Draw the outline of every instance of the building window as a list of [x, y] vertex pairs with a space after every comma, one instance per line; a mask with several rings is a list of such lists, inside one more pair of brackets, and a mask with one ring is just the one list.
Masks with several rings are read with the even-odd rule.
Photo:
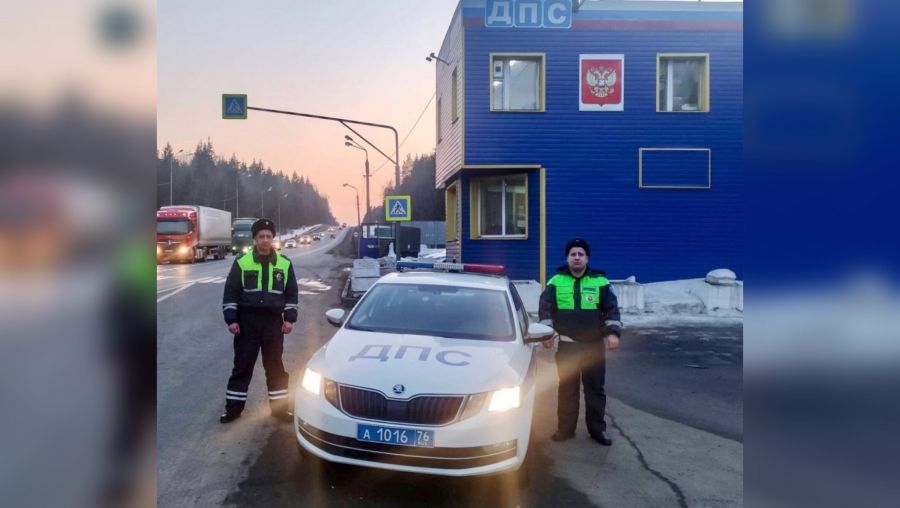
[[525, 238], [527, 234], [527, 175], [515, 175], [513, 176], [478, 178], [472, 180], [472, 193], [473, 209], [471, 214], [473, 229], [473, 236], [479, 238]]
[[458, 208], [458, 204], [457, 183], [453, 183], [446, 188], [445, 195], [445, 213], [446, 233], [445, 240], [449, 241], [458, 240], [457, 229], [459, 223]]
[[544, 55], [491, 55], [491, 111], [544, 111]]
[[709, 57], [705, 54], [658, 54], [657, 83], [657, 112], [709, 112]]
[[451, 120], [453, 124], [458, 120], [459, 116], [458, 109], [458, 76], [457, 69], [454, 70], [452, 74], [451, 93]]
[[438, 98], [436, 108], [436, 127], [437, 143], [441, 143], [442, 137], [441, 121], [442, 105], [441, 100], [442, 99]]

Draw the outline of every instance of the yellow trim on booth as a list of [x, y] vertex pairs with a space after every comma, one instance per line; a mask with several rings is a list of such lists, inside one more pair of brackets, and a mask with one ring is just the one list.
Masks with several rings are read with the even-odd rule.
[[463, 170], [519, 170], [524, 169], [528, 170], [533, 169], [539, 169], [543, 166], [539, 164], [505, 164], [503, 165], [464, 165], [460, 168]]
[[456, 219], [458, 207], [458, 180], [446, 187], [445, 192], [445, 217], [446, 223], [445, 236], [445, 240], [457, 240], [457, 228]]
[[[481, 170], [539, 170], [539, 223], [538, 227], [539, 241], [539, 270], [538, 279], [543, 289], [546, 285], [546, 244], [547, 240], [546, 213], [546, 170], [541, 164], [521, 164], [519, 165], [465, 165], [460, 169]], [[479, 240], [476, 236], [478, 223], [477, 211], [475, 206], [474, 189], [470, 178], [468, 183], [469, 193], [469, 204], [470, 240]], [[487, 240], [514, 240], [523, 238], [481, 238]], [[462, 239], [460, 236], [459, 243], [460, 260], [462, 260]], [[462, 171], [456, 182], [461, 185]], [[461, 199], [461, 193], [458, 193], [458, 199]], [[526, 211], [526, 221], [528, 215]]]
[[[473, 177], [469, 179], [470, 199], [470, 204], [476, 202], [472, 198], [474, 186], [472, 179], [485, 180], [495, 178], [502, 179], [508, 177], [525, 176], [525, 186], [526, 196], [525, 205], [526, 233], [522, 235], [480, 235], [477, 228], [472, 230], [473, 235], [470, 235], [470, 240], [481, 241], [523, 241], [529, 239], [530, 231], [529, 225], [528, 184], [528, 172], [499, 176], [498, 175]], [[470, 213], [470, 218], [473, 216]]]

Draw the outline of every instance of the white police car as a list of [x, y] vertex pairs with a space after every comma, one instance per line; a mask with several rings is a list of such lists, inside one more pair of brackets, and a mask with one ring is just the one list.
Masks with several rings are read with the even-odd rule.
[[505, 276], [469, 273], [448, 273], [435, 270], [502, 272], [502, 267], [437, 263], [398, 263], [398, 269], [432, 269], [388, 274], [377, 281], [349, 313], [337, 308], [326, 312], [328, 321], [341, 328], [332, 339], [312, 356], [295, 392], [294, 421], [297, 440], [307, 452], [328, 461], [394, 470], [454, 476], [487, 474], [518, 469], [523, 464], [529, 444], [535, 391], [536, 360], [532, 343], [551, 338], [554, 330], [540, 323], [528, 323], [527, 313], [512, 283]]

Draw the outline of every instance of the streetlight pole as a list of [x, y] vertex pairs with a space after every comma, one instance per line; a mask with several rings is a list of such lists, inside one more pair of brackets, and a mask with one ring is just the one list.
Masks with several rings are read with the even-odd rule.
[[[255, 107], [248, 104], [246, 110], [250, 110], [310, 118], [325, 120], [336, 121], [341, 124], [390, 161], [394, 163], [395, 171], [395, 185], [398, 190], [400, 186], [399, 143], [399, 135], [397, 131], [394, 127], [388, 125], [349, 119], [346, 118], [334, 117], [267, 108]], [[391, 130], [394, 136], [395, 144], [395, 151], [393, 159], [366, 138], [350, 125], [351, 123], [357, 125], [361, 125], [386, 129]], [[395, 242], [399, 240], [399, 222], [394, 222], [394, 234]]]
[[[376, 150], [395, 165], [395, 182], [398, 189], [400, 185], [399, 146], [399, 138], [397, 130], [392, 126], [337, 117], [333, 117], [266, 108], [256, 107], [248, 105], [246, 109], [250, 110], [304, 117], [335, 121], [340, 123], [363, 140], [371, 147]], [[387, 129], [393, 132], [395, 140], [395, 154], [393, 159], [387, 155], [381, 150], [349, 125], [350, 123], [358, 125], [362, 125]]]
[[343, 183], [343, 187], [348, 187], [354, 189], [356, 192], [356, 204], [357, 208], [358, 226], [359, 228], [361, 225], [360, 210], [359, 197], [359, 193], [357, 188], [347, 183]]
[[371, 213], [370, 198], [370, 177], [368, 151], [353, 140], [349, 135], [345, 135], [345, 146], [357, 148], [364, 151], [366, 156], [365, 163], [365, 172], [364, 176], [366, 184], [366, 204], [367, 216]]

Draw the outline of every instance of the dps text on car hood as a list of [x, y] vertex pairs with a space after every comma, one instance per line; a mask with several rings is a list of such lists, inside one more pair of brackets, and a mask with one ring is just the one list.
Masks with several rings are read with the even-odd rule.
[[[316, 353], [308, 366], [326, 377], [340, 383], [376, 389], [391, 397], [404, 398], [421, 393], [440, 394], [462, 394], [483, 392], [518, 385], [523, 380], [531, 360], [531, 348], [515, 342], [502, 342], [370, 332], [340, 329], [333, 339]], [[399, 395], [392, 390], [399, 383], [406, 389]]]

